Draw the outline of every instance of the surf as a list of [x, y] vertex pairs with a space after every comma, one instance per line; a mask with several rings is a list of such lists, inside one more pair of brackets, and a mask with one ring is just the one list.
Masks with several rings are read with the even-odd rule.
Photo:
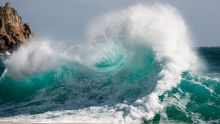
[[[4, 63], [7, 70], [6, 74], [0, 79], [0, 115], [2, 120], [23, 121], [28, 120], [31, 122], [66, 122], [70, 121], [77, 122], [100, 122], [123, 123], [140, 123], [149, 121], [156, 118], [160, 115], [159, 121], [164, 122], [169, 122], [168, 115], [165, 111], [170, 104], [175, 104], [175, 102], [171, 103], [167, 94], [178, 89], [177, 95], [183, 93], [178, 88], [184, 89], [184, 85], [190, 85], [191, 79], [190, 77], [197, 74], [203, 66], [203, 62], [192, 47], [193, 43], [186, 24], [180, 13], [173, 7], [167, 4], [139, 4], [122, 10], [106, 14], [93, 20], [88, 28], [88, 37], [86, 43], [78, 45], [64, 45], [47, 40], [40, 40], [31, 42], [22, 46], [10, 56], [5, 59]], [[16, 109], [12, 104], [17, 101]], [[197, 122], [195, 115], [193, 122]], [[186, 101], [190, 98], [186, 96]], [[29, 107], [28, 111], [25, 107]]]

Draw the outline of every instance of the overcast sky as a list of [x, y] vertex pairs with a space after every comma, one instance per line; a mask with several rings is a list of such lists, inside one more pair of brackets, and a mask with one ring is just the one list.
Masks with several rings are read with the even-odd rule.
[[11, 5], [16, 8], [16, 9], [22, 17], [24, 22], [27, 22], [31, 27], [34, 32], [40, 37], [46, 37], [54, 40], [79, 42], [85, 39], [86, 32], [86, 28], [91, 20], [103, 14], [119, 9], [127, 7], [140, 2], [159, 2], [168, 3], [176, 7], [182, 15], [188, 25], [191, 34], [195, 42], [196, 46], [220, 46], [220, 0], [1, 0], [0, 4], [3, 5], [6, 1], [10, 1]]

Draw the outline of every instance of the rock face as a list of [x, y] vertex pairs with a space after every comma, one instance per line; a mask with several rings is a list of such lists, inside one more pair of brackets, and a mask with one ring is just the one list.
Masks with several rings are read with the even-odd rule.
[[33, 34], [28, 24], [22, 22], [22, 20], [21, 16], [19, 16], [16, 10], [9, 5], [11, 4], [7, 2], [5, 5], [6, 6], [0, 6], [0, 53], [3, 53], [7, 51], [11, 52], [15, 49], [21, 44], [27, 42], [27, 40], [33, 37]]

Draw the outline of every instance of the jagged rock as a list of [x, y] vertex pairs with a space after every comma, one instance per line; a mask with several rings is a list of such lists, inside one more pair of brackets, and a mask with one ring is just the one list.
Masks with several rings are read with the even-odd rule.
[[0, 6], [0, 53], [3, 53], [7, 51], [11, 52], [15, 49], [21, 44], [27, 42], [27, 40], [33, 37], [33, 34], [28, 24], [24, 23], [23, 22], [21, 16], [19, 16], [16, 10], [9, 5], [11, 4], [7, 2], [5, 5], [6, 6]]

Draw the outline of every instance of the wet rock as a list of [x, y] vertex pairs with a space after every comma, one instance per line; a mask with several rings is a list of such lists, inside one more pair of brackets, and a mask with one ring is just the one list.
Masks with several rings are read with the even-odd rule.
[[33, 37], [33, 33], [30, 28], [28, 24], [24, 23], [23, 22], [21, 16], [19, 16], [18, 12], [12, 7], [11, 7], [9, 2], [7, 2], [4, 6], [0, 6], [0, 53], [3, 53], [7, 51], [11, 52], [14, 50], [21, 44], [22, 44], [29, 41], [27, 40]]

